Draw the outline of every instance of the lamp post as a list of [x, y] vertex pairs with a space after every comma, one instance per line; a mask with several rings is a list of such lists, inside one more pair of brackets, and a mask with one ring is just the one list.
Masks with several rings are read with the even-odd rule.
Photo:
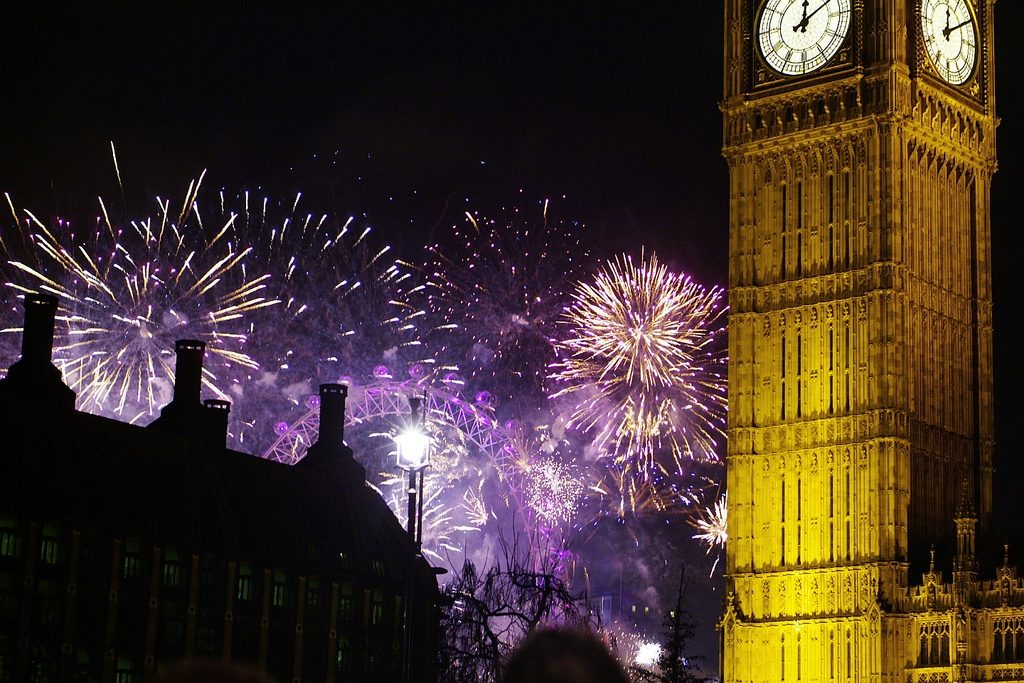
[[[408, 495], [409, 504], [407, 528], [410, 538], [414, 543], [418, 552], [421, 546], [422, 534], [422, 501], [423, 471], [429, 464], [429, 452], [430, 440], [423, 428], [422, 417], [419, 413], [421, 399], [417, 397], [409, 398], [411, 412], [409, 422], [406, 428], [394, 437], [397, 457], [397, 466], [409, 474]], [[419, 496], [419, 505], [417, 510], [417, 492]], [[419, 480], [417, 485], [417, 474]]]
[[429, 453], [430, 439], [423, 427], [423, 420], [420, 412], [421, 398], [412, 396], [409, 400], [411, 412], [406, 428], [394, 437], [396, 448], [397, 466], [409, 474], [408, 492], [408, 511], [407, 532], [415, 550], [409, 561], [406, 577], [404, 608], [404, 646], [402, 676], [404, 682], [411, 682], [411, 669], [413, 634], [411, 622], [413, 614], [411, 607], [414, 585], [414, 573], [420, 553], [422, 540], [423, 472], [429, 464]]

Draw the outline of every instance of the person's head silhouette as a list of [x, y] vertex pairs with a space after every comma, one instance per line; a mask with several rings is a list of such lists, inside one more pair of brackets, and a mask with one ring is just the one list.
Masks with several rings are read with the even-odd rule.
[[240, 663], [209, 659], [194, 659], [181, 662], [169, 671], [157, 677], [157, 683], [273, 683], [271, 678], [251, 665]]
[[500, 679], [501, 683], [629, 683], [622, 668], [601, 641], [591, 633], [578, 630], [557, 628], [539, 630], [528, 636], [510, 657]]

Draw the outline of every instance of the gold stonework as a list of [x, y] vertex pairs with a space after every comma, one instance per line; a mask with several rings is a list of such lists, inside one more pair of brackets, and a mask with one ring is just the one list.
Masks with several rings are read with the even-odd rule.
[[906, 683], [952, 681], [1024, 680], [1024, 583], [1005, 556], [1001, 567], [977, 568], [974, 537], [991, 529], [994, 436], [990, 206], [991, 179], [996, 169], [992, 25], [995, 0], [969, 0], [978, 25], [977, 57], [968, 81], [955, 87], [941, 80], [926, 58], [920, 27], [921, 0], [854, 0], [849, 34], [834, 58], [812, 74], [789, 78], [767, 72], [755, 40], [760, 0], [725, 0], [724, 154], [729, 170], [729, 400], [727, 474], [730, 512], [726, 570], [727, 595], [721, 620], [721, 681], [740, 683], [847, 681]]

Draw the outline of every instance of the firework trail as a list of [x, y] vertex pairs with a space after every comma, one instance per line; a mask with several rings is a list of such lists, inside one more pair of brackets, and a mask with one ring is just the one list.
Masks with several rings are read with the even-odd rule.
[[711, 570], [712, 575], [725, 550], [725, 546], [728, 540], [728, 505], [726, 492], [721, 495], [712, 506], [703, 508], [689, 523], [699, 532], [691, 536], [706, 546], [706, 553], [710, 556], [714, 552], [715, 558]]
[[46, 224], [30, 211], [17, 212], [9, 195], [6, 199], [16, 225], [17, 242], [2, 244], [7, 299], [28, 291], [43, 290], [57, 295], [60, 303], [53, 359], [78, 397], [78, 407], [83, 410], [133, 421], [155, 414], [170, 399], [173, 382], [174, 341], [190, 337], [206, 342], [203, 384], [221, 398], [228, 398], [227, 387], [243, 373], [258, 366], [245, 349], [247, 319], [257, 311], [278, 303], [267, 291], [269, 275], [255, 271], [242, 272], [251, 250], [230, 244], [231, 221], [207, 225], [197, 206], [202, 177], [192, 182], [179, 206], [157, 196], [153, 213], [120, 222], [112, 219], [102, 198], [98, 199], [99, 218], [80, 230], [73, 221], [58, 219]]
[[390, 245], [381, 243], [364, 220], [301, 210], [301, 193], [287, 202], [255, 197], [245, 192], [229, 198], [221, 191], [218, 206], [220, 220], [232, 226], [228, 237], [231, 244], [246, 245], [252, 252], [239, 274], [245, 280], [250, 269], [273, 274], [268, 287], [280, 305], [249, 317], [248, 349], [261, 368], [250, 372], [245, 381], [232, 386], [235, 409], [244, 425], [239, 441], [249, 450], [262, 451], [274, 437], [273, 426], [282, 420], [289, 421], [320, 383], [390, 372], [387, 367], [433, 369], [433, 360], [422, 356], [416, 325], [423, 315], [402, 302], [404, 288], [410, 284], [409, 266], [394, 257]]
[[581, 271], [589, 255], [580, 240], [581, 225], [550, 218], [547, 201], [533, 210], [510, 209], [497, 219], [467, 212], [465, 226], [454, 228], [450, 246], [430, 245], [424, 284], [413, 293], [436, 322], [430, 341], [438, 356], [450, 359], [466, 371], [474, 388], [481, 385], [496, 395], [503, 410], [510, 401], [517, 405], [508, 414], [527, 412], [544, 403], [545, 367], [554, 359], [553, 338], [558, 317], [568, 301], [571, 282]]
[[[718, 288], [707, 289], [683, 275], [672, 273], [653, 256], [637, 266], [629, 256], [608, 261], [591, 282], [580, 282], [561, 321], [569, 333], [557, 345], [563, 357], [551, 366], [551, 376], [561, 387], [554, 397], [563, 397], [574, 402], [568, 426], [592, 434], [597, 448], [621, 464], [632, 461], [635, 471], [648, 476], [659, 470], [684, 473], [684, 462], [714, 460], [724, 421], [725, 401], [722, 306], [723, 291]], [[667, 466], [659, 457], [666, 450], [672, 460]]]
[[661, 471], [647, 476], [637, 472], [629, 463], [621, 464], [613, 463], [602, 469], [598, 480], [590, 488], [591, 497], [596, 502], [596, 511], [589, 519], [590, 523], [609, 516], [619, 520], [639, 516], [671, 516], [690, 509], [699, 498], [700, 492], [713, 483], [706, 477], [690, 473], [678, 476], [670, 476]]

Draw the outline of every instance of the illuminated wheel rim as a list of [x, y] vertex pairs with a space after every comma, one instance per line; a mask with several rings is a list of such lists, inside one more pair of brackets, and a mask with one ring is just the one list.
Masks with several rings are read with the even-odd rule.
[[[496, 421], [486, 402], [469, 402], [455, 392], [429, 385], [421, 379], [398, 381], [378, 376], [371, 384], [350, 386], [345, 413], [345, 426], [350, 427], [363, 424], [376, 419], [408, 414], [408, 397], [422, 396], [424, 413], [427, 420], [449, 426], [457, 430], [486, 455], [502, 475], [510, 475], [513, 469], [514, 449], [509, 432]], [[312, 396], [307, 401], [308, 410], [292, 424], [279, 423], [275, 429], [279, 435], [263, 455], [264, 458], [292, 466], [302, 459], [319, 434], [319, 397]]]

